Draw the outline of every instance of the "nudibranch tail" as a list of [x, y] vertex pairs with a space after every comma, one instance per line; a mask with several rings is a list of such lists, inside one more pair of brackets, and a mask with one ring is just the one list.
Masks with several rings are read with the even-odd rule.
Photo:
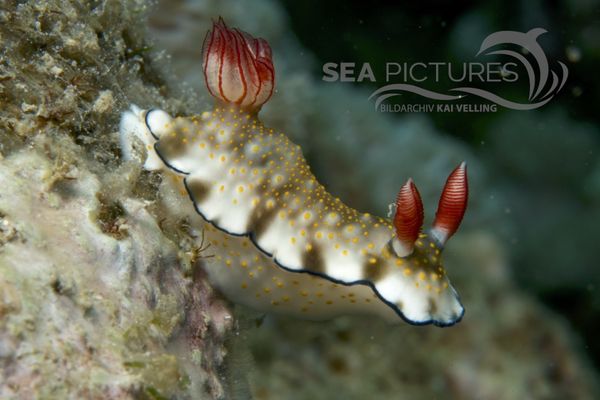
[[396, 212], [394, 218], [394, 225], [397, 238], [399, 242], [396, 251], [397, 255], [407, 255], [411, 253], [413, 249], [415, 241], [418, 239], [424, 219], [423, 204], [419, 193], [412, 179], [409, 179], [401, 188], [398, 194], [396, 202]]
[[248, 111], [258, 111], [263, 104], [271, 97], [274, 86], [274, 70], [271, 49], [268, 43], [262, 38], [255, 38], [243, 31], [228, 28], [221, 17], [219, 20], [213, 23], [213, 29], [208, 32], [203, 47], [203, 72], [208, 91], [212, 96], [225, 103], [236, 104]]
[[463, 161], [449, 176], [445, 185], [439, 201], [438, 207], [433, 225], [432, 233], [443, 246], [447, 241], [457, 230], [464, 216], [466, 210], [468, 198], [468, 188], [467, 169], [466, 162]]

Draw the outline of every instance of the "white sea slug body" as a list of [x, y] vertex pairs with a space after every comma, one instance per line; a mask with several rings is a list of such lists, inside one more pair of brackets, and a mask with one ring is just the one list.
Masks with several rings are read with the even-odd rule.
[[120, 126], [124, 158], [133, 158], [131, 148], [135, 137], [147, 145], [148, 153], [144, 167], [153, 170], [162, 169], [183, 181], [192, 206], [208, 223], [204, 229], [215, 257], [205, 260], [210, 280], [232, 300], [260, 310], [290, 314], [312, 319], [324, 319], [347, 313], [366, 313], [379, 315], [390, 321], [404, 320], [414, 324], [452, 325], [462, 318], [464, 310], [441, 265], [441, 251], [448, 238], [455, 232], [464, 214], [467, 198], [466, 166], [462, 162], [449, 177], [442, 195], [433, 227], [429, 234], [421, 233], [423, 210], [418, 192], [411, 179], [402, 187], [396, 202], [397, 209], [393, 221], [351, 209], [328, 193], [312, 174], [299, 147], [282, 134], [264, 126], [257, 118], [258, 111], [272, 94], [274, 79], [270, 48], [266, 42], [235, 29], [228, 29], [220, 19], [208, 34], [204, 51], [204, 73], [209, 92], [219, 100], [216, 108], [199, 116], [172, 118], [162, 110], [141, 110], [134, 106], [124, 115]]

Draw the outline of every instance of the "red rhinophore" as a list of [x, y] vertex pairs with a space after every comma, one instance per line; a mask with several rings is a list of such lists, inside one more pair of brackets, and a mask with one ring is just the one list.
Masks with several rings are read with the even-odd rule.
[[396, 202], [396, 211], [394, 219], [394, 224], [397, 237], [402, 244], [408, 249], [412, 249], [416, 240], [418, 239], [424, 218], [423, 204], [419, 193], [411, 178], [400, 188]]
[[243, 31], [228, 28], [221, 17], [219, 21], [213, 22], [213, 29], [208, 32], [203, 47], [203, 69], [206, 86], [211, 95], [224, 102], [237, 104], [250, 111], [256, 111], [271, 97], [274, 86], [274, 70], [270, 45], [263, 38], [255, 38]]
[[468, 198], [468, 184], [466, 163], [463, 161], [449, 176], [442, 192], [432, 229], [437, 232], [439, 241], [443, 244], [456, 232], [462, 220], [466, 210]]

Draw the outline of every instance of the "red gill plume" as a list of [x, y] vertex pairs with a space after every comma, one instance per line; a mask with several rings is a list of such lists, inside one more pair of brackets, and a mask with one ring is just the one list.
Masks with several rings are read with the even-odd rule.
[[255, 38], [241, 30], [228, 28], [221, 17], [213, 23], [213, 28], [208, 32], [203, 45], [203, 71], [206, 85], [211, 95], [224, 102], [236, 104], [249, 111], [257, 111], [271, 97], [274, 86], [274, 70], [270, 45], [263, 38]]
[[394, 224], [397, 238], [406, 250], [411, 251], [415, 242], [418, 238], [424, 219], [423, 204], [419, 193], [411, 178], [401, 188], [398, 194], [396, 202], [396, 212], [394, 218]]
[[456, 232], [462, 220], [466, 210], [468, 198], [468, 190], [467, 169], [466, 164], [464, 161], [449, 175], [440, 198], [433, 226], [432, 233], [442, 245]]

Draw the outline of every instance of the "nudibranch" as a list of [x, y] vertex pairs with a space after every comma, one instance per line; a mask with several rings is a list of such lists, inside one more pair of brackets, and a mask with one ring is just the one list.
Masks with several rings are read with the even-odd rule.
[[468, 192], [466, 163], [462, 163], [450, 174], [442, 193], [432, 229], [427, 233], [422, 232], [424, 213], [419, 193], [411, 178], [401, 187], [395, 203], [395, 214], [392, 220], [353, 210], [333, 196], [315, 179], [299, 148], [284, 135], [263, 125], [257, 117], [258, 112], [272, 95], [274, 86], [274, 70], [269, 43], [237, 29], [229, 29], [220, 18], [205, 39], [203, 53], [203, 73], [208, 91], [216, 100], [216, 107], [197, 116], [172, 118], [164, 110], [142, 110], [134, 106], [123, 114], [120, 130], [124, 159], [135, 159], [133, 143], [139, 139], [146, 145], [147, 151], [144, 167], [149, 170], [162, 170], [181, 183], [183, 195], [189, 196], [190, 206], [207, 221], [203, 229], [215, 256], [205, 261], [210, 281], [232, 300], [262, 311], [285, 313], [311, 319], [327, 319], [341, 314], [356, 313], [376, 314], [390, 321], [404, 320], [413, 324], [453, 325], [463, 317], [464, 309], [442, 266], [441, 252], [447, 241], [456, 231], [465, 213]]

